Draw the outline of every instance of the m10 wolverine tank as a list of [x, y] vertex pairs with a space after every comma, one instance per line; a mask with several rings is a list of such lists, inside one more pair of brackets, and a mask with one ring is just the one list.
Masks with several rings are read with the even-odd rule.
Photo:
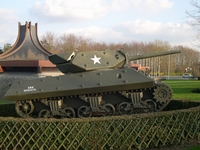
[[170, 101], [172, 97], [172, 91], [170, 87], [163, 83], [157, 82], [129, 67], [128, 65], [129, 61], [172, 54], [181, 53], [177, 50], [143, 55], [129, 56], [122, 49], [117, 51], [98, 51], [80, 52], [76, 53], [72, 52], [66, 52], [49, 56], [49, 60], [65, 75], [59, 76], [42, 78], [30, 80], [23, 80], [15, 81], [7, 92], [5, 98], [12, 101], [16, 101], [15, 107], [17, 114], [21, 117], [54, 117], [56, 116], [70, 118], [79, 117], [106, 116], [131, 114], [137, 112], [149, 112], [162, 110]]

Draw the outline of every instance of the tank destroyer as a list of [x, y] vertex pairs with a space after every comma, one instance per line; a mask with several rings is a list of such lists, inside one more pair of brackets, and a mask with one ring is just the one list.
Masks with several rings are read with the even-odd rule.
[[5, 95], [6, 100], [16, 101], [15, 108], [18, 115], [25, 118], [30, 117], [48, 118], [51, 117], [67, 117], [65, 118], [100, 116], [125, 115], [131, 114], [137, 112], [148, 112], [161, 111], [170, 101], [172, 97], [172, 89], [167, 85], [157, 81], [138, 72], [134, 69], [128, 66], [129, 62], [135, 60], [160, 56], [175, 54], [181, 52], [178, 50], [169, 51], [149, 54], [130, 56], [122, 49], [116, 51], [110, 50], [104, 51], [72, 52], [68, 52], [56, 54], [49, 56], [49, 59], [64, 75], [52, 77], [41, 78], [30, 80], [18, 80], [13, 83]]

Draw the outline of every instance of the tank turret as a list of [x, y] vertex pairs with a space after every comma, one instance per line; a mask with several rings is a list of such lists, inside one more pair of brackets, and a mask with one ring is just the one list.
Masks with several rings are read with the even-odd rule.
[[114, 51], [109, 50], [105, 51], [98, 51], [82, 52], [76, 53], [72, 52], [68, 52], [57, 54], [56, 54], [49, 56], [49, 60], [54, 64], [56, 65], [59, 70], [63, 73], [67, 73], [69, 72], [73, 73], [80, 72], [95, 70], [102, 69], [107, 69], [120, 68], [126, 65], [131, 61], [136, 60], [147, 58], [155, 57], [173, 54], [180, 53], [180, 51], [178, 50], [169, 51], [165, 52], [161, 52], [149, 54], [142, 55], [130, 56], [121, 49], [122, 50]]

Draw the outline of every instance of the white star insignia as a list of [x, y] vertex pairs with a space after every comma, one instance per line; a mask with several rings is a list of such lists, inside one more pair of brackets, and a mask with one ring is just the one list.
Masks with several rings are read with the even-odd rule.
[[97, 58], [99, 57], [96, 57], [96, 55], [93, 56], [95, 57], [90, 59], [94, 61], [94, 64], [98, 63], [101, 64], [99, 60], [101, 59], [101, 57]]

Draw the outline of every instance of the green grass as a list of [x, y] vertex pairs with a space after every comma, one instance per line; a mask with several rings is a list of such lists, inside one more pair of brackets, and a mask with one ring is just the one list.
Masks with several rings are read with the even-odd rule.
[[200, 100], [200, 93], [194, 93], [190, 91], [197, 88], [200, 88], [200, 81], [198, 80], [166, 80], [161, 82], [165, 83], [171, 87], [173, 91], [173, 99], [178, 100], [188, 100], [195, 101]]
[[195, 146], [190, 148], [183, 149], [186, 150], [200, 150], [200, 145], [199, 146]]

